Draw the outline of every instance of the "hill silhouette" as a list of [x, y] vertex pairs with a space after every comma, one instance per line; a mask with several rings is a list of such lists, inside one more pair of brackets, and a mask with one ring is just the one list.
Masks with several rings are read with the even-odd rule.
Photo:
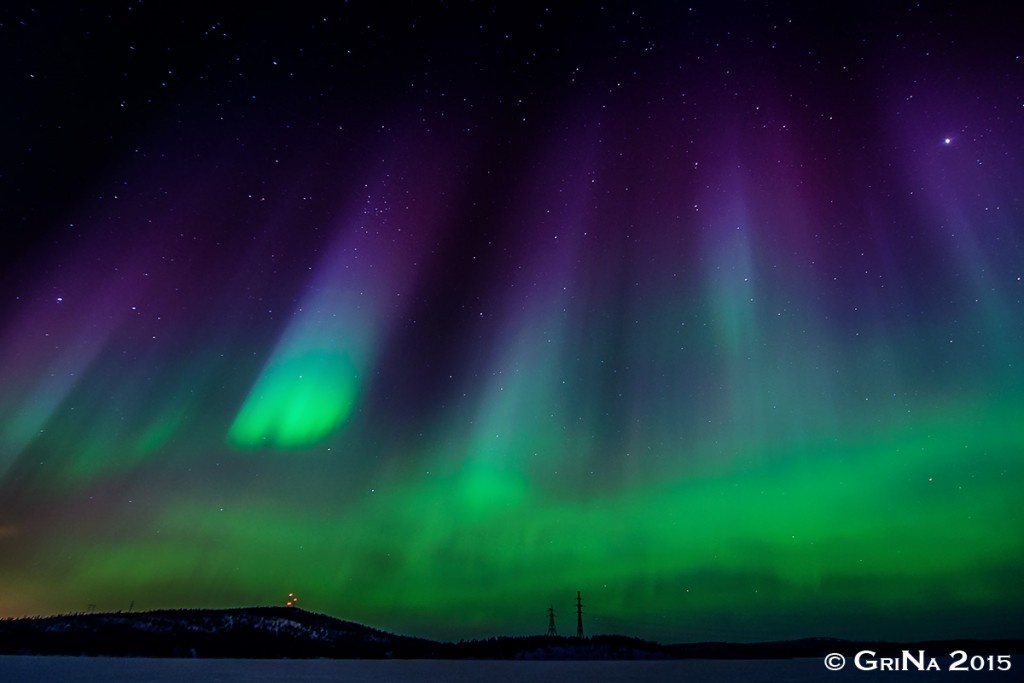
[[730, 643], [718, 642], [663, 644], [622, 635], [606, 635], [581, 638], [558, 636], [508, 636], [452, 643], [399, 635], [293, 607], [254, 607], [229, 609], [188, 609], [127, 613], [80, 614], [1, 620], [0, 625], [0, 655], [75, 655], [102, 656], [236, 658], [485, 659], [577, 660], [646, 659], [778, 659], [823, 656], [832, 652], [852, 653], [868, 648], [883, 656], [894, 656], [904, 649], [923, 649], [937, 656], [965, 648], [973, 654], [1024, 654], [1024, 640], [962, 641], [928, 641], [908, 643], [853, 641], [824, 638], [754, 643]]
[[255, 607], [220, 610], [200, 609], [167, 610], [133, 613], [80, 614], [0, 621], [0, 653], [169, 657], [272, 658], [374, 658], [397, 657], [401, 658], [434, 657], [440, 644], [429, 640], [394, 635], [369, 627], [292, 607]]

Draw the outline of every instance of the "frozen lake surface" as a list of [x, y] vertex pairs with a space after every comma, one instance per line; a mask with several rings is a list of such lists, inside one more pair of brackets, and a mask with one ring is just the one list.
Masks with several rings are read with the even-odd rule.
[[116, 682], [155, 683], [187, 681], [191, 683], [250, 683], [262, 681], [374, 683], [416, 681], [446, 683], [489, 681], [495, 683], [522, 681], [541, 683], [700, 681], [761, 683], [800, 683], [816, 681], [890, 681], [945, 680], [951, 676], [959, 680], [1022, 680], [1020, 669], [1002, 673], [898, 672], [867, 672], [849, 668], [839, 672], [829, 672], [820, 659], [778, 660], [570, 661], [542, 662], [498, 661], [394, 660], [279, 660], [173, 659], [75, 657], [0, 656], [0, 681], [7, 683], [39, 682], [84, 683]]

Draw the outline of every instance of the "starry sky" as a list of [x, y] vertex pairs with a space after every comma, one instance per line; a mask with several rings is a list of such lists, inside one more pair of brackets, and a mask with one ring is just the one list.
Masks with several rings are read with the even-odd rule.
[[125, 0], [77, 7], [6, 4], [0, 22], [3, 144], [0, 159], [0, 616], [103, 610], [282, 604], [293, 591], [302, 607], [397, 632], [446, 639], [544, 633], [551, 604], [561, 633], [575, 633], [575, 595], [582, 591], [586, 630], [671, 641], [848, 638], [1022, 637], [1024, 547], [1024, 40], [1002, 3], [524, 3], [417, 2], [413, 8], [374, 2], [299, 3], [271, 12]]

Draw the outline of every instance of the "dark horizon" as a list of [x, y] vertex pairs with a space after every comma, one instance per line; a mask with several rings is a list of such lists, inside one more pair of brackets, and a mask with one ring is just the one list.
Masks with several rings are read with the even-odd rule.
[[408, 634], [397, 634], [295, 607], [268, 606], [219, 609], [181, 608], [140, 612], [86, 613], [0, 620], [0, 654], [187, 657], [328, 658], [501, 659], [619, 660], [680, 659], [772, 659], [819, 658], [839, 650], [850, 653], [869, 649], [873, 657], [894, 656], [905, 649], [915, 649], [941, 657], [966, 647], [975, 655], [997, 654], [1005, 657], [1024, 652], [1024, 639], [952, 639], [915, 641], [851, 640], [821, 636], [754, 642], [703, 641], [666, 643], [621, 633], [597, 634], [590, 636], [535, 634], [516, 635], [494, 634], [486, 638], [439, 641]]

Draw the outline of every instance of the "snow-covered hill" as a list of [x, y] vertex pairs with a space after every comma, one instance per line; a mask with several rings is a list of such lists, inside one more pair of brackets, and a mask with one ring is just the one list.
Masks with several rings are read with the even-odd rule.
[[1024, 641], [937, 641], [914, 643], [855, 642], [823, 638], [761, 643], [695, 643], [666, 645], [625, 636], [609, 635], [583, 639], [554, 636], [497, 637], [485, 640], [445, 643], [391, 634], [380, 630], [291, 607], [256, 607], [218, 610], [172, 610], [135, 613], [82, 614], [0, 621], [0, 654], [231, 658], [492, 659], [572, 660], [643, 659], [775, 659], [821, 657], [830, 652], [855, 652], [864, 648], [892, 656], [904, 649], [943, 653], [962, 648], [979, 655], [1024, 654]]
[[363, 657], [367, 658], [436, 656], [439, 645], [431, 641], [394, 635], [368, 627], [295, 608], [261, 607], [221, 610], [172, 610], [135, 613], [83, 614], [0, 621], [0, 654], [65, 654], [200, 657]]

